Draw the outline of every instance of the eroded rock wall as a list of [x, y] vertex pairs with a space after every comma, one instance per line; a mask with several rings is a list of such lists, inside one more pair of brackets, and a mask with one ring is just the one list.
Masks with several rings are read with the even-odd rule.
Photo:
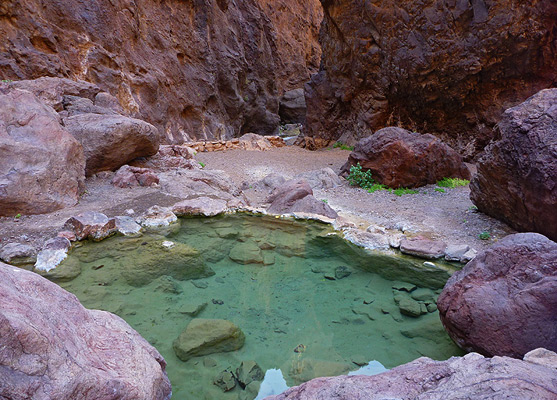
[[552, 0], [535, 0], [527, 2], [519, 0], [404, 0], [400, 1], [382, 0], [351, 2], [336, 0], [320, 0], [324, 8], [324, 17], [320, 39], [324, 55], [321, 70], [306, 87], [307, 115], [307, 135], [328, 140], [340, 139], [351, 144], [383, 127], [393, 125], [425, 133], [434, 133], [469, 157], [475, 155], [494, 135], [494, 127], [504, 110], [521, 102], [541, 89], [557, 85], [557, 3]]
[[0, 5], [0, 78], [14, 80], [53, 76], [90, 81], [116, 96], [129, 115], [154, 124], [165, 136], [167, 142], [178, 143], [188, 139], [216, 139], [227, 138], [249, 132], [273, 134], [278, 126], [279, 98], [283, 91], [304, 84], [319, 62], [319, 47], [315, 39], [321, 15], [319, 1], [282, 0], [278, 2], [263, 0], [157, 0], [78, 0], [74, 1], [4, 0]]

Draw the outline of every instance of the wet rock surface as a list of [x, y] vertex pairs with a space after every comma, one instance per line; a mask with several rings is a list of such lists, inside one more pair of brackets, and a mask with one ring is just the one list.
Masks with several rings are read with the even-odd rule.
[[454, 357], [446, 361], [437, 361], [424, 357], [381, 374], [372, 376], [339, 376], [331, 378], [318, 378], [292, 388], [277, 396], [269, 396], [267, 400], [322, 400], [335, 398], [356, 399], [410, 398], [443, 400], [470, 399], [512, 398], [530, 400], [553, 400], [557, 394], [557, 390], [554, 383], [555, 377], [554, 369], [529, 362], [506, 357], [485, 358], [475, 352], [462, 357]]
[[182, 361], [186, 361], [193, 357], [217, 353], [234, 351], [240, 349], [244, 345], [245, 337], [241, 329], [229, 321], [216, 319], [194, 319], [188, 325], [182, 333], [174, 342], [173, 347], [176, 354]]
[[548, 89], [538, 93], [523, 103], [505, 112], [499, 125], [501, 139], [489, 146], [478, 163], [478, 172], [471, 183], [471, 199], [482, 212], [505, 222], [520, 231], [533, 231], [541, 233], [553, 240], [557, 240], [557, 213], [555, 209], [557, 202], [557, 89]]
[[79, 302], [76, 297], [36, 274], [0, 263], [0, 315], [1, 325], [0, 346], [3, 350], [0, 362], [0, 398], [22, 398], [81, 399], [149, 399], [165, 400], [170, 398], [171, 388], [165, 371], [166, 363], [160, 354], [122, 319], [105, 311], [87, 310]]
[[557, 8], [552, 0], [526, 4], [519, 0], [491, 1], [404, 1], [348, 2], [323, 0], [324, 16], [320, 38], [323, 54], [322, 67], [306, 87], [307, 115], [307, 135], [322, 140], [340, 140], [347, 144], [353, 144], [384, 126], [399, 125], [404, 128], [438, 134], [467, 158], [476, 154], [496, 135], [493, 129], [505, 108], [519, 103], [540, 90], [554, 85], [556, 64], [555, 51]]
[[93, 5], [55, 0], [43, 5], [27, 0], [9, 0], [1, 10], [0, 35], [6, 39], [0, 47], [0, 73], [4, 79], [31, 79], [43, 76], [62, 76], [90, 81], [117, 97], [126, 113], [155, 125], [167, 142], [178, 143], [194, 138], [205, 139], [230, 137], [249, 132], [271, 134], [278, 129], [279, 98], [284, 91], [300, 87], [318, 67], [320, 54], [317, 37], [322, 8], [317, 0], [302, 3], [290, 1], [243, 0], [239, 2], [204, 0], [196, 3], [178, 2], [168, 7], [146, 1], [135, 2], [100, 0]]
[[380, 130], [357, 143], [346, 164], [340, 170], [345, 174], [350, 173], [350, 167], [360, 164], [364, 170], [370, 170], [374, 180], [391, 188], [408, 187], [418, 187], [435, 183], [444, 178], [455, 178], [470, 179], [470, 173], [459, 154], [439, 139], [432, 135], [408, 131], [400, 128], [390, 127]]
[[442, 321], [449, 334], [460, 347], [469, 351], [476, 351], [488, 355], [502, 355], [519, 357], [540, 346], [553, 351], [557, 351], [557, 244], [541, 235], [533, 233], [509, 235], [482, 253], [449, 279], [437, 302]]
[[85, 160], [81, 146], [61, 124], [60, 118], [53, 108], [47, 105], [30, 92], [11, 87], [6, 83], [0, 83], [0, 216], [14, 216], [18, 214], [39, 214], [53, 211], [76, 204], [83, 189]]

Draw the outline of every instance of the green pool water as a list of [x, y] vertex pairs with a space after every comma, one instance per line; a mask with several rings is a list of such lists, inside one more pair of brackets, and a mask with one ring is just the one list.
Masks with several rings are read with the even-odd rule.
[[[414, 296], [422, 302], [422, 309], [436, 297], [450, 273], [450, 266], [424, 267], [422, 261], [405, 257], [391, 257], [361, 249], [340, 238], [329, 226], [321, 223], [256, 216], [231, 215], [222, 217], [181, 219], [179, 223], [161, 232], [144, 233], [141, 237], [113, 237], [98, 243], [85, 243], [72, 251], [67, 260], [49, 277], [77, 296], [85, 307], [110, 311], [120, 316], [158, 349], [168, 363], [167, 371], [173, 387], [173, 399], [248, 399], [253, 397], [238, 387], [226, 394], [212, 382], [223, 369], [235, 370], [242, 361], [255, 360], [263, 370], [280, 367], [289, 387], [318, 376], [346, 373], [359, 368], [354, 362], [377, 360], [389, 369], [424, 355], [439, 360], [462, 354], [445, 333], [432, 303], [428, 311], [418, 317], [402, 315], [396, 302]], [[226, 319], [240, 327], [246, 338], [244, 347], [234, 352], [215, 354], [179, 361], [171, 345], [193, 318]], [[199, 306], [203, 309], [194, 317], [186, 314]], [[350, 272], [349, 276], [333, 280], [336, 271], [338, 277]]]

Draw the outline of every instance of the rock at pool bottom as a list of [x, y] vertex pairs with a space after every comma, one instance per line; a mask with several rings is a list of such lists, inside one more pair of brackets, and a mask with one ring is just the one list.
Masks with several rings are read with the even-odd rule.
[[245, 342], [245, 336], [241, 329], [229, 321], [217, 319], [195, 319], [190, 322], [186, 328], [173, 343], [173, 348], [178, 358], [183, 361], [187, 361], [191, 358], [209, 354], [234, 351], [242, 348]]

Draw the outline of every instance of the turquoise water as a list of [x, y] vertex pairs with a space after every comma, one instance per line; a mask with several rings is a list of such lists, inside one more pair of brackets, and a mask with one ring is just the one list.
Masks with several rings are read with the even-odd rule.
[[[339, 238], [329, 226], [320, 223], [241, 215], [220, 217], [181, 219], [179, 224], [161, 233], [147, 233], [137, 238], [113, 237], [99, 243], [86, 243], [74, 250], [51, 278], [78, 297], [86, 308], [107, 310], [121, 316], [165, 356], [174, 399], [252, 399], [256, 397], [238, 387], [226, 394], [212, 382], [223, 369], [235, 370], [242, 361], [254, 360], [265, 370], [273, 368], [281, 369], [289, 387], [318, 376], [335, 375], [359, 369], [358, 365], [374, 359], [390, 368], [423, 356], [442, 360], [462, 353], [445, 334], [433, 305], [418, 318], [402, 315], [395, 301], [412, 296], [422, 300], [422, 309], [436, 297], [448, 276], [451, 267], [425, 269], [421, 261], [405, 257], [390, 257], [365, 251]], [[239, 326], [246, 336], [245, 345], [239, 351], [201, 356], [182, 362], [174, 354], [172, 344], [193, 318], [226, 319]], [[188, 315], [195, 309], [201, 310], [195, 317]]]

